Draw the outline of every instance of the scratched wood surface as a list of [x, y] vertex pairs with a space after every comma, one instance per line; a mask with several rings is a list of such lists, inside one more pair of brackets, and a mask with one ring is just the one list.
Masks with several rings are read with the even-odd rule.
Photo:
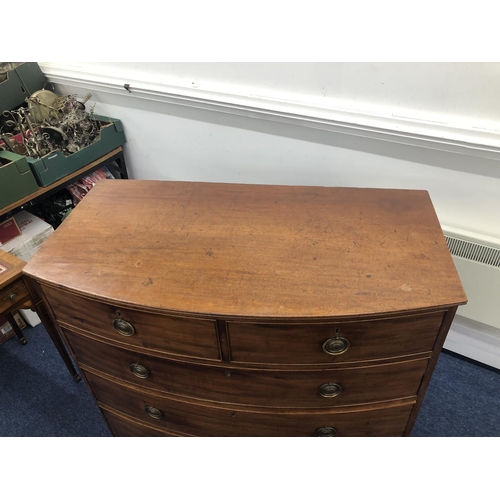
[[97, 184], [26, 266], [23, 272], [44, 282], [99, 298], [147, 309], [233, 317], [294, 318], [325, 318], [398, 312], [462, 304], [466, 298], [427, 191], [405, 190], [254, 185], [134, 180], [108, 180]]
[[24, 265], [25, 267], [25, 262], [17, 257], [5, 251], [0, 249], [0, 287], [3, 288], [7, 285], [21, 276]]

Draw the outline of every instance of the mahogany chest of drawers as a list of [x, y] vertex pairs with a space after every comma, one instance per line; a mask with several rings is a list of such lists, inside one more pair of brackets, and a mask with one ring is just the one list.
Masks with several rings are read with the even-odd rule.
[[458, 306], [467, 301], [429, 197], [426, 191], [405, 190], [249, 185], [165, 181], [113, 180], [97, 184], [23, 270], [41, 295], [114, 436], [409, 436], [443, 343]]

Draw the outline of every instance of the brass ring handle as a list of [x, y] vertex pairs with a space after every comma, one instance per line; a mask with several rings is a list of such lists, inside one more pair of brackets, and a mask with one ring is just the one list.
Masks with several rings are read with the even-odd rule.
[[146, 406], [145, 407], [145, 412], [152, 418], [159, 420], [163, 418], [163, 413], [158, 409], [152, 406], [148, 405]]
[[9, 296], [10, 301], [11, 300], [15, 300], [17, 298], [17, 294], [13, 293], [12, 292]]
[[337, 396], [342, 392], [342, 388], [339, 384], [331, 382], [323, 384], [319, 388], [319, 394], [323, 397], [328, 398], [332, 398]]
[[316, 430], [316, 436], [321, 437], [332, 437], [336, 436], [338, 430], [333, 427], [323, 427]]
[[139, 363], [132, 363], [129, 367], [130, 371], [136, 376], [139, 378], [146, 379], [149, 377], [150, 373], [148, 369], [143, 366], [138, 364]]
[[112, 323], [113, 326], [116, 331], [120, 334], [124, 336], [130, 336], [134, 335], [135, 331], [135, 329], [132, 324], [125, 320], [121, 318], [115, 318]]
[[344, 353], [348, 350], [350, 346], [350, 342], [344, 337], [337, 336], [328, 339], [323, 344], [322, 348], [324, 352], [330, 355], [339, 355]]

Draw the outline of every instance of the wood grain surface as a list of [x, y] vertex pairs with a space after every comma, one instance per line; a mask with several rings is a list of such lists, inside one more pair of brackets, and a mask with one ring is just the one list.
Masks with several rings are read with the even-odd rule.
[[427, 191], [404, 190], [254, 185], [134, 180], [108, 180], [97, 184], [25, 267], [25, 273], [41, 281], [82, 294], [139, 308], [225, 317], [300, 318], [345, 317], [411, 311], [462, 304], [466, 298]]
[[23, 269], [26, 263], [22, 260], [10, 253], [0, 249], [0, 265], [2, 266], [0, 269], [3, 272], [0, 272], [0, 287], [4, 287], [21, 277]]
[[[365, 404], [410, 397], [416, 397], [429, 360], [428, 358], [357, 367], [302, 369], [260, 369], [240, 368], [231, 364], [206, 366], [161, 359], [93, 340], [64, 329], [64, 335], [70, 348], [76, 355], [83, 370], [91, 369], [129, 384], [133, 384], [143, 388], [157, 390], [170, 394], [208, 401], [247, 405], [297, 408], [302, 407], [330, 407]], [[335, 397], [322, 397], [319, 388], [328, 382], [340, 385], [342, 391]], [[130, 367], [139, 365], [146, 370], [147, 376], [137, 377]]]
[[[270, 437], [274, 436], [305, 437], [314, 436], [319, 428], [330, 426], [335, 427], [338, 436], [360, 436], [365, 437], [402, 436], [406, 427], [409, 416], [415, 402], [414, 398], [380, 404], [326, 409], [283, 409], [273, 408], [251, 409], [247, 406], [211, 404], [206, 403], [194, 404], [181, 398], [169, 397], [146, 391], [140, 391], [129, 385], [119, 385], [92, 371], [85, 371], [84, 375], [92, 387], [95, 397], [100, 404], [146, 424], [152, 424], [172, 433], [192, 434], [198, 436], [215, 436], [240, 437], [251, 436]], [[144, 409], [151, 406], [162, 413], [159, 419], [151, 418]]]

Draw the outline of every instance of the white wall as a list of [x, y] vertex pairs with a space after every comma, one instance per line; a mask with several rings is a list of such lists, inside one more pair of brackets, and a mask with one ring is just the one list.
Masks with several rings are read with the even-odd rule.
[[[374, 121], [383, 118], [405, 118], [411, 121], [422, 120], [429, 124], [436, 123], [469, 131], [490, 130], [499, 133], [500, 101], [497, 96], [500, 83], [500, 64], [496, 63], [136, 63], [102, 63], [43, 63], [45, 69], [61, 68], [76, 75], [84, 73], [91, 78], [129, 84], [140, 87], [146, 85], [152, 88], [175, 87], [181, 89], [287, 102], [290, 106], [307, 104], [318, 108], [359, 113]], [[500, 145], [498, 136], [494, 138], [496, 145]]]
[[[39, 63], [61, 93], [76, 93], [81, 97], [90, 89], [97, 113], [122, 119], [127, 137], [126, 154], [131, 175], [136, 178], [201, 180], [206, 181], [413, 188], [429, 190], [442, 224], [500, 240], [500, 147], [497, 119], [500, 115], [500, 100], [496, 98], [500, 82], [500, 64], [487, 63], [76, 63]], [[131, 93], [122, 88], [126, 82], [130, 85]]]

